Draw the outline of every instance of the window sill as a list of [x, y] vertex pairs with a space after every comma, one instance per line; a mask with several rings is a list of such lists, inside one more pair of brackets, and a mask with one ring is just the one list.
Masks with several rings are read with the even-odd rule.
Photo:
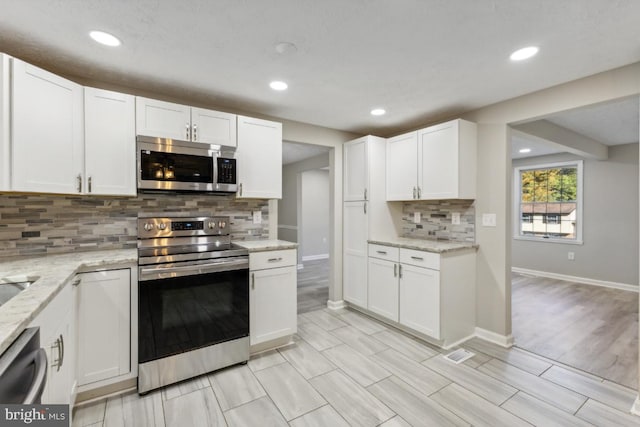
[[549, 238], [532, 237], [518, 236], [520, 235], [512, 237], [515, 240], [528, 241], [532, 242], [551, 243], [561, 244], [576, 245], [583, 245], [583, 240], [569, 240]]

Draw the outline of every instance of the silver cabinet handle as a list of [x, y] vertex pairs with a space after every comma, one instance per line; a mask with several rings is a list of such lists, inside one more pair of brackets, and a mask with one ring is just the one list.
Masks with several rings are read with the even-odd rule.
[[366, 202], [367, 198], [367, 190], [365, 187], [364, 192], [364, 199]]
[[367, 205], [366, 201], [363, 205], [364, 213], [365, 214], [367, 214]]
[[379, 253], [377, 254], [387, 255], [387, 253], [388, 252], [379, 250], [375, 252]]
[[64, 338], [63, 334], [60, 334], [60, 349], [61, 347], [60, 356], [60, 360], [58, 368], [58, 372], [61, 366], [62, 368], [64, 361], [65, 351], [64, 342]]
[[78, 286], [81, 282], [81, 278], [80, 277], [76, 278], [72, 283], [72, 286]]
[[91, 193], [92, 191], [92, 178], [93, 177], [89, 176], [88, 181], [88, 192]]
[[194, 142], [197, 141], [197, 124], [193, 124], [192, 129], [193, 135], [193, 139], [192, 139]]
[[414, 199], [418, 198], [416, 196], [417, 194], [416, 187], [414, 187], [413, 190], [413, 199]]
[[76, 178], [77, 182], [77, 192], [80, 193], [82, 192], [82, 175], [80, 174], [78, 174]]
[[47, 364], [47, 359], [45, 350], [41, 348], [32, 354], [34, 354], [33, 362], [35, 366], [35, 374], [33, 378], [33, 381], [23, 400], [22, 404], [34, 404], [40, 398], [46, 382]]
[[239, 196], [242, 196], [243, 185], [241, 182], [239, 185]]
[[415, 256], [411, 256], [411, 259], [420, 261], [424, 261], [424, 258]]
[[190, 139], [190, 124], [188, 121], [186, 124], [186, 140], [189, 141]]
[[404, 277], [402, 275], [402, 264], [400, 264], [398, 265], [399, 269], [399, 278], [400, 278]]
[[421, 189], [419, 185], [417, 188], [417, 198], [420, 199], [421, 197]]
[[269, 257], [268, 262], [278, 262], [283, 260], [282, 256], [277, 258], [270, 258]]
[[394, 264], [394, 277], [397, 277], [397, 270], [398, 264]]
[[255, 289], [255, 273], [252, 273], [252, 289]]
[[57, 351], [58, 355], [57, 359], [53, 360], [52, 367], [56, 367], [56, 371], [59, 371], [63, 364], [64, 352], [64, 343], [62, 334], [60, 334], [58, 339], [57, 337], [54, 344], [51, 349], [55, 348]]

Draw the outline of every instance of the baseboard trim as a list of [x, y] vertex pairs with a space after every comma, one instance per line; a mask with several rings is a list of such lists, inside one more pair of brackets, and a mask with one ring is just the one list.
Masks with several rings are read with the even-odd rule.
[[637, 396], [631, 409], [630, 408], [630, 413], [634, 415], [640, 416], [640, 395], [638, 396]]
[[514, 339], [512, 335], [501, 335], [491, 331], [482, 328], [476, 327], [475, 330], [475, 336], [482, 339], [493, 343], [505, 348], [511, 348], [514, 343]]
[[476, 335], [474, 334], [472, 334], [468, 336], [442, 347], [444, 350], [448, 350], [454, 347], [459, 346], [465, 342], [475, 337]]
[[320, 254], [318, 255], [303, 256], [302, 258], [302, 261], [312, 261], [316, 260], [327, 259], [329, 258], [329, 254]]
[[622, 283], [592, 279], [555, 273], [528, 269], [516, 267], [512, 267], [512, 272], [516, 273], [548, 278], [567, 281], [575, 282], [584, 284], [604, 287], [617, 289], [639, 293], [639, 287], [634, 285]]
[[335, 301], [329, 300], [327, 302], [327, 308], [331, 310], [337, 310], [342, 309], [347, 307], [347, 306], [344, 300], [339, 300]]

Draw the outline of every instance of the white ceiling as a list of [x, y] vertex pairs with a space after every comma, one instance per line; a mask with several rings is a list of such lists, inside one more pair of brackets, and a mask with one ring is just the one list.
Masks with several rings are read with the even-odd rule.
[[282, 153], [283, 155], [283, 165], [289, 164], [304, 160], [327, 152], [331, 149], [328, 147], [308, 144], [296, 143], [285, 141], [283, 141]]
[[[186, 0], [176, 1], [144, 0], [2, 0], [0, 16], [0, 50], [60, 73], [226, 109], [258, 113], [361, 133], [388, 135], [469, 110], [640, 60], [640, 1], [620, 0], [494, 0], [490, 1], [454, 0], [270, 0], [248, 1], [226, 0]], [[124, 42], [120, 48], [99, 47], [86, 36], [91, 29], [110, 31]], [[539, 56], [521, 63], [511, 63], [507, 57], [514, 49], [533, 44], [541, 48]], [[297, 45], [296, 53], [282, 55], [275, 52], [275, 44], [285, 41]], [[281, 78], [289, 83], [289, 91], [278, 93], [269, 89], [268, 81]], [[386, 108], [388, 115], [377, 118], [368, 115], [373, 106]]]
[[[640, 99], [635, 96], [616, 101], [575, 109], [536, 119], [537, 120], [543, 119], [609, 146], [638, 142], [640, 130]], [[547, 145], [534, 138], [529, 139], [523, 134], [513, 134], [512, 139], [512, 159], [538, 156], [562, 152], [557, 146]], [[521, 148], [531, 148], [531, 153], [518, 153]]]

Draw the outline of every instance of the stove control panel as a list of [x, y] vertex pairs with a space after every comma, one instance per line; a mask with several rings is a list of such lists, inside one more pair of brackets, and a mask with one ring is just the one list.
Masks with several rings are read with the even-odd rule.
[[138, 218], [138, 238], [159, 238], [170, 237], [193, 236], [220, 235], [229, 235], [229, 217], [199, 217], [195, 218], [175, 217], [167, 218]]

